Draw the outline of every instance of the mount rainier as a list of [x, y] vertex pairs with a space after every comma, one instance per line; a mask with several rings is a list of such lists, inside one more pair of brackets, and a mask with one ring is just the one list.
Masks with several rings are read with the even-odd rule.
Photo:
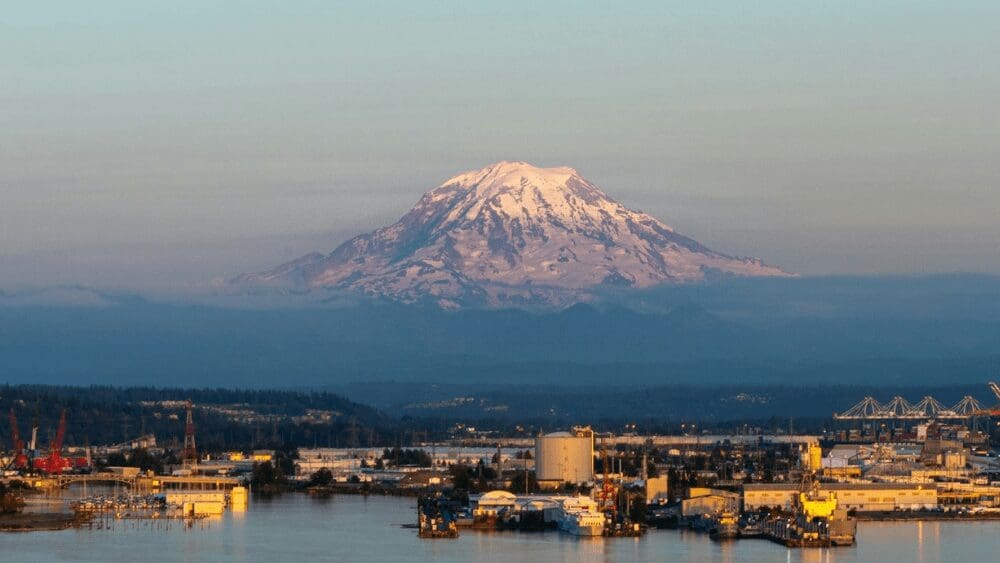
[[562, 306], [591, 299], [597, 289], [609, 286], [641, 287], [698, 282], [710, 271], [737, 276], [787, 276], [791, 274], [753, 259], [720, 254], [680, 234], [649, 214], [630, 210], [608, 196], [569, 167], [541, 168], [522, 162], [505, 161], [453, 177], [427, 193], [397, 223], [351, 239], [328, 254], [313, 253], [265, 272], [240, 275], [233, 281], [239, 285], [290, 286], [301, 288], [337, 288], [404, 302], [432, 302], [442, 307], [539, 305]]

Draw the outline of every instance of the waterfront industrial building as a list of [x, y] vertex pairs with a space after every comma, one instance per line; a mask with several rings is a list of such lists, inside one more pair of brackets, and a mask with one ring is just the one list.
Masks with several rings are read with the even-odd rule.
[[[835, 493], [840, 507], [861, 512], [874, 511], [914, 510], [936, 509], [938, 505], [938, 489], [932, 485], [896, 483], [822, 483], [819, 491]], [[748, 484], [743, 486], [744, 511], [753, 511], [775, 507], [785, 510], [791, 510], [801, 489], [801, 484], [773, 483], [769, 484]]]
[[694, 518], [699, 516], [720, 514], [726, 511], [737, 512], [740, 504], [740, 494], [731, 491], [699, 487], [690, 487], [687, 498], [681, 500], [681, 515], [687, 518]]

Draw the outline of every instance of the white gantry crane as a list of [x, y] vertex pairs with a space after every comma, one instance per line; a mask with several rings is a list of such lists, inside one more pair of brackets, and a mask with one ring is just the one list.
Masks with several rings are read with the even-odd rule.
[[[834, 419], [843, 420], [880, 420], [897, 419], [910, 420], [933, 419], [967, 419], [977, 416], [1000, 416], [1000, 404], [988, 410], [972, 396], [967, 395], [953, 406], [949, 408], [931, 396], [926, 396], [914, 405], [901, 396], [896, 396], [886, 403], [880, 403], [870, 395], [846, 411], [834, 414]], [[1000, 385], [990, 380], [988, 386], [1000, 401]]]

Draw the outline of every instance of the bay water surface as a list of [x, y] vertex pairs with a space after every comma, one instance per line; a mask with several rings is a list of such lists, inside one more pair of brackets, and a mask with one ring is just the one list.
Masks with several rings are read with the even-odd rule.
[[185, 561], [264, 561], [286, 563], [305, 561], [406, 561], [479, 562], [673, 561], [684, 562], [721, 561], [891, 562], [994, 561], [1000, 559], [1000, 522], [860, 522], [856, 546], [812, 550], [791, 549], [763, 540], [740, 540], [718, 543], [703, 534], [674, 530], [652, 530], [642, 538], [577, 538], [555, 531], [536, 533], [463, 531], [458, 539], [421, 540], [409, 525], [415, 521], [415, 499], [377, 496], [338, 496], [322, 499], [292, 493], [270, 497], [253, 496], [246, 512], [226, 512], [225, 516], [198, 522], [189, 527], [177, 520], [111, 520], [88, 527], [61, 531], [0, 534], [0, 560], [21, 563], [39, 561], [138, 562]]

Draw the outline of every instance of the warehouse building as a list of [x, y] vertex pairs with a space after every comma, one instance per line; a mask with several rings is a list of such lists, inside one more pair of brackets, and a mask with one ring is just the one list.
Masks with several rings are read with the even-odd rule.
[[737, 512], [739, 504], [739, 494], [730, 491], [708, 488], [693, 487], [689, 489], [687, 498], [683, 499], [681, 505], [681, 515], [687, 519], [702, 516], [716, 516], [726, 511]]
[[[884, 511], [938, 508], [938, 491], [934, 485], [889, 483], [825, 483], [819, 487], [824, 492], [829, 491], [835, 493], [840, 507], [858, 511]], [[748, 484], [743, 486], [744, 511], [752, 511], [762, 508], [777, 507], [790, 511], [801, 488], [798, 484]]]

